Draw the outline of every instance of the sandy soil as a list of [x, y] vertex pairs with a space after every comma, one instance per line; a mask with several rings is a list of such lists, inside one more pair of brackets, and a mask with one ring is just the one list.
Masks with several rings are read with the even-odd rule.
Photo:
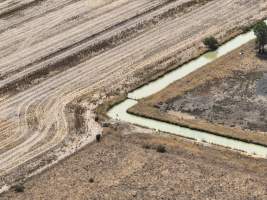
[[60, 1], [52, 0], [7, 0], [0, 3], [0, 89], [1, 93], [0, 110], [0, 138], [0, 186], [25, 178], [26, 174], [33, 173], [37, 170], [67, 156], [93, 140], [95, 134], [101, 132], [101, 127], [95, 121], [94, 110], [96, 106], [106, 99], [109, 94], [113, 95], [124, 92], [136, 86], [152, 74], [159, 71], [165, 71], [182, 63], [198, 55], [204, 51], [201, 40], [208, 35], [215, 35], [221, 42], [243, 31], [241, 29], [267, 16], [267, 6], [265, 0], [248, 1], [244, 0], [183, 0], [179, 1], [167, 0], [146, 0], [130, 1], [126, 0], [102, 1], [98, 5], [90, 6], [90, 0], [64, 0]]
[[[94, 143], [65, 161], [41, 175], [33, 178], [24, 184], [25, 188], [24, 193], [16, 193], [13, 189], [8, 192], [1, 195], [1, 199], [6, 200], [17, 199], [52, 200], [67, 199], [71, 200], [100, 199], [138, 199], [142, 200], [161, 199], [175, 199], [184, 200], [193, 199], [200, 200], [204, 199], [229, 200], [235, 199], [237, 200], [252, 199], [263, 200], [267, 198], [267, 185], [266, 181], [267, 175], [267, 160], [249, 158], [233, 152], [214, 147], [205, 147], [183, 139], [173, 136], [162, 136], [147, 130], [127, 126], [122, 124], [114, 130], [107, 130], [107, 134], [100, 143]], [[163, 145], [166, 149], [166, 153], [160, 153], [156, 150], [159, 145]]]

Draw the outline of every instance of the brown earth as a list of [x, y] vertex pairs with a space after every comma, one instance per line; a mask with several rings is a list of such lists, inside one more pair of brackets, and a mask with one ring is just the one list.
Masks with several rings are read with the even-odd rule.
[[74, 153], [80, 148], [91, 142], [102, 129], [95, 120], [95, 108], [104, 101], [115, 95], [124, 94], [130, 90], [201, 54], [206, 50], [202, 44], [202, 39], [213, 34], [221, 43], [238, 34], [251, 25], [267, 16], [267, 4], [265, 0], [248, 1], [244, 0], [107, 0], [94, 1], [88, 0], [6, 0], [0, 3], [0, 122], [0, 186], [25, 179], [30, 175], [34, 174]]
[[[184, 139], [174, 136], [165, 136], [154, 133], [148, 130], [122, 124], [112, 129], [106, 129], [107, 134], [100, 143], [94, 143], [79, 152], [46, 172], [39, 176], [35, 176], [24, 184], [25, 188], [24, 193], [16, 193], [13, 189], [8, 192], [1, 195], [0, 200], [32, 200], [58, 200], [62, 199], [66, 200], [109, 199], [119, 200], [132, 199], [148, 200], [155, 199], [176, 199], [183, 200], [193, 199], [200, 200], [205, 199], [228, 200], [237, 200], [252, 199], [263, 200], [267, 198], [267, 160], [257, 159], [244, 156], [240, 154], [217, 147], [206, 147]], [[166, 153], [160, 153], [156, 150], [159, 145], [163, 145], [166, 149]]]

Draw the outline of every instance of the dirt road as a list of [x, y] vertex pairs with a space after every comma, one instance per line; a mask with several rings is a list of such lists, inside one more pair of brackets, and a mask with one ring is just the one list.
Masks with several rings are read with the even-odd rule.
[[[81, 147], [93, 140], [95, 134], [101, 132], [101, 128], [94, 120], [93, 110], [97, 104], [106, 99], [108, 93], [121, 92], [129, 89], [128, 85], [143, 79], [132, 75], [142, 71], [151, 65], [150, 72], [157, 70], [163, 66], [157, 64], [167, 59], [175, 59], [182, 63], [199, 54], [203, 50], [200, 40], [209, 35], [214, 35], [222, 41], [240, 32], [239, 28], [247, 26], [267, 16], [267, 3], [263, 0], [248, 1], [244, 0], [143, 0], [134, 1], [122, 0], [103, 0], [93, 4], [94, 0], [45, 0], [25, 1], [5, 0], [0, 5], [0, 89], [1, 93], [0, 110], [0, 138], [0, 167], [1, 185], [11, 182], [46, 165], [74, 152]], [[80, 134], [70, 121], [76, 115], [70, 104], [83, 107], [86, 111], [82, 112], [84, 133]], [[85, 101], [78, 101], [85, 96]]]

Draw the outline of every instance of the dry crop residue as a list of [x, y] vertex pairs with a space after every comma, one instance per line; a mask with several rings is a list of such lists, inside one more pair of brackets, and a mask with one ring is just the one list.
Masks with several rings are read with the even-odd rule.
[[[93, 110], [101, 102], [106, 99], [107, 95], [115, 91], [125, 91], [129, 89], [128, 85], [139, 82], [143, 77], [132, 78], [134, 74], [167, 58], [178, 58], [181, 63], [201, 53], [201, 40], [208, 35], [214, 35], [222, 41], [242, 31], [236, 28], [250, 25], [260, 19], [266, 17], [266, 2], [262, 0], [249, 1], [241, 0], [184, 0], [180, 1], [170, 0], [143, 0], [133, 1], [127, 0], [99, 1], [99, 4], [92, 6], [88, 0], [7, 0], [0, 3], [0, 87], [1, 95], [0, 110], [1, 122], [0, 133], [2, 138], [0, 148], [0, 171], [1, 181], [0, 186], [11, 183], [14, 179], [21, 178], [72, 153], [92, 140], [95, 134], [101, 132], [100, 126], [95, 122]], [[80, 122], [72, 125], [69, 122], [78, 116]], [[156, 65], [151, 71], [159, 70]], [[75, 131], [78, 125], [80, 130]], [[81, 107], [82, 112], [77, 111]], [[87, 126], [81, 129], [81, 125]]]

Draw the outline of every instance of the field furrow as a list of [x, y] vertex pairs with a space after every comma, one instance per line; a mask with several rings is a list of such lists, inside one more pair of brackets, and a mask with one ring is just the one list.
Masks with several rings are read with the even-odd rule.
[[[38, 164], [41, 160], [45, 160], [47, 155], [53, 154], [58, 160], [72, 153], [94, 139], [95, 134], [101, 132], [101, 127], [92, 119], [86, 121], [92, 129], [86, 128], [84, 135], [79, 135], [77, 130], [69, 124], [69, 118], [74, 114], [69, 111], [69, 105], [85, 96], [89, 97], [87, 101], [90, 113], [92, 114], [93, 98], [97, 99], [96, 105], [107, 99], [108, 94], [131, 89], [129, 85], [139, 83], [151, 73], [162, 70], [160, 63], [166, 60], [175, 60], [177, 65], [189, 60], [203, 52], [202, 40], [207, 36], [214, 35], [222, 42], [237, 34], [242, 33], [242, 27], [246, 27], [267, 16], [267, 3], [263, 0], [248, 1], [242, 0], [140, 0], [133, 1], [125, 0], [103, 0], [94, 2], [93, 0], [63, 0], [23, 1], [7, 0], [0, 3], [0, 65], [0, 89], [1, 93], [0, 108], [0, 172], [1, 180], [0, 185], [8, 184], [18, 176], [26, 176], [25, 166]], [[138, 78], [134, 76], [138, 72], [142, 72], [144, 76]]]

